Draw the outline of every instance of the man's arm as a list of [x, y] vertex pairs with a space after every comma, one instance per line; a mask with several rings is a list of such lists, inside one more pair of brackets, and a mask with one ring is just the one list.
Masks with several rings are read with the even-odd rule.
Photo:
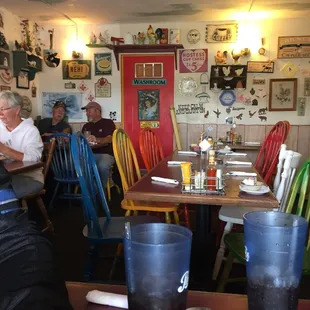
[[0, 143], [0, 153], [4, 154], [7, 157], [16, 161], [23, 161], [24, 153], [22, 153], [11, 148], [7, 146], [2, 143]]

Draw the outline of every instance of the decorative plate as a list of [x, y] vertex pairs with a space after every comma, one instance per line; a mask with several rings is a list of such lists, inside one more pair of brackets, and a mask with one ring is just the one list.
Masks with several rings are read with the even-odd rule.
[[236, 100], [236, 96], [233, 90], [223, 90], [219, 98], [220, 101], [223, 106], [231, 106]]
[[195, 93], [198, 87], [198, 86], [195, 79], [190, 77], [184, 77], [183, 79], [179, 81], [179, 85], [178, 87], [181, 94], [185, 96], [192, 96], [193, 93]]
[[187, 34], [187, 39], [190, 44], [195, 44], [199, 42], [200, 40], [200, 36], [201, 38], [200, 32], [196, 29], [191, 29]]

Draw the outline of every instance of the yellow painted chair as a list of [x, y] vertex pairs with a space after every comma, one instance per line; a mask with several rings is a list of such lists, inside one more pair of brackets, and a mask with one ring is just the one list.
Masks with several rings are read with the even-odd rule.
[[[112, 141], [114, 155], [117, 166], [121, 177], [122, 185], [124, 193], [137, 181], [141, 179], [141, 175], [140, 170], [137, 159], [136, 154], [131, 141], [127, 133], [122, 129], [116, 129], [113, 134]], [[171, 219], [170, 215], [173, 215], [175, 224], [179, 224], [178, 205], [170, 203], [162, 203], [146, 201], [135, 201], [124, 199], [121, 203], [121, 207], [126, 210], [126, 216], [130, 216], [133, 211], [134, 216], [138, 214], [138, 211], [155, 212], [164, 213], [166, 222], [171, 224]]]
[[111, 188], [115, 187], [119, 195], [121, 194], [121, 191], [118, 185], [114, 183], [113, 179], [112, 178], [114, 166], [113, 164], [110, 169], [110, 172], [106, 187], [107, 194], [108, 198], [108, 201], [111, 201]]

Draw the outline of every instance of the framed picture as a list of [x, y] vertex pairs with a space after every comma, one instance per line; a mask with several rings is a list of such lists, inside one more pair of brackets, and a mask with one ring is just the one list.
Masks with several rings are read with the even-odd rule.
[[227, 43], [236, 42], [237, 38], [238, 28], [238, 24], [234, 23], [230, 24], [210, 25], [206, 25], [206, 30], [205, 41], [209, 43]]
[[262, 61], [248, 61], [247, 64], [247, 72], [250, 73], [273, 73], [274, 71], [274, 62]]
[[159, 99], [160, 91], [158, 90], [138, 90], [138, 120], [141, 121], [159, 121]]
[[2, 91], [11, 90], [11, 87], [9, 86], [4, 85], [0, 85], [0, 91]]
[[29, 89], [29, 70], [21, 69], [16, 79], [16, 87], [18, 88]]
[[297, 89], [297, 81], [296, 77], [291, 79], [270, 79], [270, 86], [269, 107], [269, 111], [296, 111]]
[[310, 35], [306, 35], [308, 36], [286, 36], [278, 37], [278, 52], [277, 57], [278, 59], [293, 58], [310, 58]]
[[95, 69], [95, 75], [111, 75], [112, 73], [112, 58], [111, 53], [96, 53], [95, 55], [94, 53]]

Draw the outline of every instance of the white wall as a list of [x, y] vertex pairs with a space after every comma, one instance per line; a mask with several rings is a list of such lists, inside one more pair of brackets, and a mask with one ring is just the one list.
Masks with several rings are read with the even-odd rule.
[[[238, 42], [246, 47], [253, 47], [251, 56], [240, 58], [240, 64], [246, 64], [248, 60], [275, 60], [275, 74], [248, 74], [246, 95], [250, 97], [249, 91], [252, 87], [253, 77], [265, 78], [266, 82], [264, 87], [253, 85], [254, 89], [263, 88], [269, 93], [269, 78], [285, 78], [280, 69], [290, 60], [276, 60], [277, 52], [278, 36], [295, 35], [309, 35], [310, 20], [306, 19], [298, 20], [285, 20], [266, 20], [246, 22], [239, 22], [239, 38], [246, 36], [245, 43]], [[310, 117], [309, 98], [307, 100], [305, 116], [297, 116], [297, 111], [289, 112], [267, 112], [267, 122], [262, 123], [258, 117], [258, 113], [250, 120], [248, 112], [257, 110], [268, 106], [268, 95], [263, 99], [259, 99], [259, 106], [245, 106], [241, 103], [235, 103], [234, 107], [245, 107], [243, 111], [233, 111], [228, 115], [225, 108], [219, 103], [218, 94], [214, 94], [207, 87], [207, 91], [211, 97], [210, 103], [205, 104], [205, 109], [210, 111], [208, 118], [204, 118], [204, 114], [177, 115], [178, 122], [207, 124], [212, 123], [224, 124], [226, 116], [235, 116], [243, 112], [243, 120], [237, 120], [237, 124], [273, 124], [279, 120], [287, 119], [293, 124], [310, 124]], [[210, 67], [215, 64], [214, 56], [218, 50], [222, 51], [226, 50], [230, 53], [235, 44], [219, 43], [206, 43], [204, 37], [207, 22], [197, 22], [193, 23], [164, 23], [152, 25], [154, 30], [159, 27], [166, 28], [179, 28], [181, 32], [181, 42], [186, 49], [208, 48], [208, 72], [210, 72]], [[100, 52], [112, 52], [108, 49], [102, 48], [98, 49], [88, 48], [84, 44], [89, 43], [89, 38], [91, 31], [97, 35], [107, 29], [112, 36], [124, 36], [129, 32], [136, 34], [140, 31], [147, 32], [148, 24], [125, 24], [121, 25], [90, 25], [78, 26], [79, 40], [83, 42], [82, 46], [84, 60], [92, 60], [92, 69], [94, 71], [93, 54]], [[31, 98], [35, 107], [33, 115], [41, 114], [41, 92], [65, 92], [64, 83], [69, 81], [62, 79], [62, 68], [60, 64], [57, 68], [50, 68], [43, 64], [43, 72], [37, 74], [34, 82], [38, 88], [38, 98]], [[76, 35], [76, 26], [44, 26], [44, 31], [41, 32], [41, 37], [48, 49], [49, 41], [48, 29], [54, 28], [54, 49], [58, 51], [61, 59], [66, 60], [71, 59], [72, 41]], [[112, 98], [97, 98], [98, 102], [102, 104], [104, 117], [109, 117], [109, 111], [117, 111], [117, 120], [120, 121], [121, 115], [121, 102], [120, 73], [117, 69], [113, 54], [113, 71], [111, 76], [105, 76], [112, 85]], [[183, 97], [178, 90], [179, 81], [184, 77], [188, 76], [192, 77], [199, 83], [201, 73], [181, 74], [176, 69], [175, 74], [175, 106], [182, 104], [196, 104], [200, 100], [194, 97]], [[5, 10], [4, 12], [5, 27], [3, 32], [12, 44], [15, 39], [20, 40], [18, 19]], [[308, 74], [301, 71], [310, 71], [309, 59], [291, 59], [290, 61], [298, 66], [300, 70], [295, 76], [298, 80], [298, 97], [303, 97], [304, 77]], [[201, 34], [201, 40], [193, 46], [187, 42], [186, 36], [189, 29], [198, 29]], [[92, 80], [84, 80], [94, 95], [94, 85], [100, 77], [92, 74]], [[265, 40], [266, 56], [260, 56], [257, 52], [262, 36]], [[212, 112], [217, 109], [221, 111], [220, 119]], [[232, 58], [228, 56], [228, 64], [232, 64]], [[23, 93], [30, 95], [30, 91], [23, 91]], [[74, 81], [78, 86], [81, 81]], [[201, 92], [200, 85], [197, 92]], [[82, 96], [87, 97], [88, 92]], [[88, 101], [83, 99], [85, 105]]]

